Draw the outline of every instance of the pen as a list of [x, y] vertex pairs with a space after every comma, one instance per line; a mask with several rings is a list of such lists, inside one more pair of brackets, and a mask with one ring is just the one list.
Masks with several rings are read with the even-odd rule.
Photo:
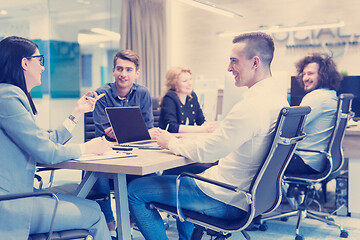
[[129, 152], [115, 151], [117, 152], [115, 153], [122, 153], [128, 155], [133, 155], [131, 154], [133, 153]]
[[165, 130], [166, 131], [168, 131], [169, 125], [170, 124], [167, 124]]

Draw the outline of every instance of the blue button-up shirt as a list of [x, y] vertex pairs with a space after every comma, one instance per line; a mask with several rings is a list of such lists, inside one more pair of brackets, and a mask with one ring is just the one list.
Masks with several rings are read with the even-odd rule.
[[134, 84], [130, 92], [127, 96], [122, 98], [118, 96], [116, 87], [115, 83], [108, 83], [102, 86], [96, 90], [96, 93], [99, 94], [105, 93], [105, 96], [98, 100], [93, 113], [95, 126], [95, 136], [98, 137], [105, 135], [104, 130], [110, 126], [105, 109], [107, 107], [118, 107], [139, 106], [148, 129], [153, 128], [154, 118], [153, 120], [152, 103], [150, 93], [146, 87], [136, 84]]

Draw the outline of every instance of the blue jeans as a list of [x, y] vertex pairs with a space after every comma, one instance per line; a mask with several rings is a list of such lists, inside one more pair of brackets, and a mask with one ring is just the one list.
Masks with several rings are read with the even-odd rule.
[[[159, 212], [155, 209], [151, 210], [146, 207], [146, 204], [153, 201], [169, 205], [176, 206], [176, 175], [168, 175], [164, 176], [155, 176], [139, 178], [128, 184], [129, 205], [131, 216], [136, 223], [146, 240], [164, 240], [168, 239], [166, 235], [165, 227]], [[193, 179], [185, 177], [181, 179], [180, 192], [180, 201], [183, 208], [203, 213], [209, 216], [224, 218], [237, 218], [245, 215], [247, 212], [214, 199], [205, 194], [198, 188]], [[194, 227], [192, 223], [188, 222], [183, 222], [177, 221], [177, 226], [180, 240], [186, 240], [190, 239]]]

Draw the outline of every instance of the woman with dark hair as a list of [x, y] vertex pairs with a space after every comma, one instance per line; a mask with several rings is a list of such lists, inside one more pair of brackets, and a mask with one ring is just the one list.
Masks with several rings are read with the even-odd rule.
[[[306, 139], [298, 144], [298, 149], [309, 149], [321, 151], [326, 149], [330, 140], [335, 123], [338, 99], [336, 91], [338, 88], [342, 79], [341, 75], [337, 70], [336, 65], [332, 58], [328, 54], [314, 53], [301, 59], [296, 63], [297, 75], [297, 79], [300, 84], [307, 93], [303, 98], [300, 104], [302, 106], [310, 106], [311, 110], [306, 119], [304, 130], [307, 134]], [[291, 160], [286, 170], [286, 174], [316, 174], [323, 171], [326, 166], [326, 162], [323, 155], [325, 154], [301, 151], [296, 151]]]
[[[34, 116], [37, 112], [30, 94], [32, 88], [41, 84], [41, 74], [44, 70], [44, 56], [40, 54], [38, 47], [34, 42], [24, 38], [12, 36], [0, 41], [0, 154], [0, 194], [9, 194], [29, 192], [33, 192], [33, 186], [36, 163], [53, 164], [79, 157], [83, 154], [89, 153], [102, 154], [110, 149], [111, 144], [102, 138], [98, 138], [83, 144], [65, 144], [71, 137], [71, 131], [76, 126], [77, 120], [83, 113], [93, 111], [96, 101], [101, 97], [95, 93], [89, 92], [79, 99], [72, 113], [60, 127], [50, 133], [36, 125]], [[49, 232], [55, 200], [47, 197], [37, 197], [35, 200], [31, 198], [0, 202], [0, 234], [2, 239], [27, 239], [30, 234]], [[63, 194], [58, 194], [60, 200], [54, 226], [54, 231], [73, 229], [88, 229], [93, 236], [95, 240], [111, 239], [104, 217], [96, 202]], [[94, 97], [89, 96], [94, 93]]]

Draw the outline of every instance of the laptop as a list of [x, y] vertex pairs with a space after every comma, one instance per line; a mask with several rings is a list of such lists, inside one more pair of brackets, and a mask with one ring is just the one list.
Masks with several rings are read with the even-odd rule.
[[105, 109], [111, 126], [115, 135], [118, 145], [118, 146], [131, 147], [145, 148], [152, 149], [162, 149], [158, 144], [157, 146], [156, 140], [151, 140], [150, 136], [143, 117], [139, 107], [107, 107]]

